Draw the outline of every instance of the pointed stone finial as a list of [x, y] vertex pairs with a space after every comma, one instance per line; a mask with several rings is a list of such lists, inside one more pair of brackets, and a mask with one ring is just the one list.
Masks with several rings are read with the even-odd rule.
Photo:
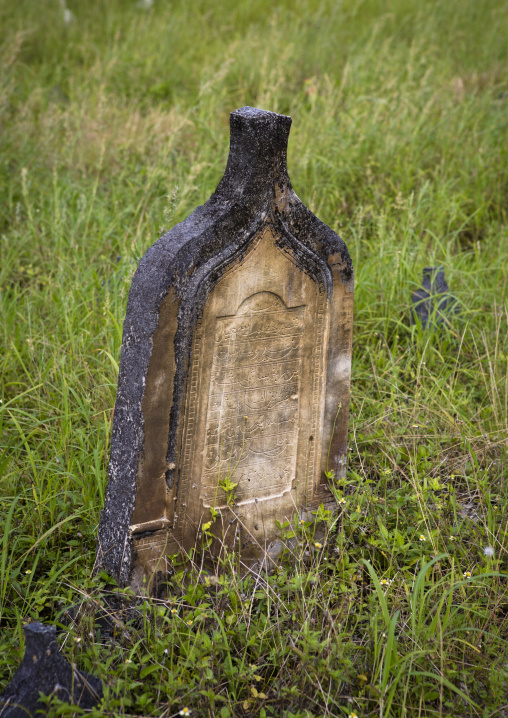
[[230, 203], [232, 198], [248, 191], [258, 196], [264, 191], [274, 192], [275, 185], [290, 187], [287, 165], [287, 145], [292, 121], [290, 117], [250, 107], [244, 107], [231, 113], [230, 118], [230, 151], [224, 176], [218, 186], [214, 196], [225, 196]]

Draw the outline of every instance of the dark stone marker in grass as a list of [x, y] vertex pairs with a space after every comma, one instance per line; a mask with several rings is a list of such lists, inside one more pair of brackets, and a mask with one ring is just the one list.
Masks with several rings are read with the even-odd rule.
[[422, 286], [412, 294], [412, 324], [416, 323], [416, 317], [419, 318], [424, 329], [433, 325], [449, 324], [451, 318], [458, 310], [457, 300], [449, 292], [449, 288], [445, 278], [443, 266], [424, 267]]
[[353, 267], [344, 241], [306, 208], [294, 193], [287, 173], [286, 154], [291, 117], [246, 107], [231, 113], [230, 153], [225, 173], [212, 197], [152, 246], [142, 259], [132, 281], [125, 320], [106, 500], [99, 528], [97, 565], [123, 583], [138, 589], [153, 576], [164, 577], [171, 568], [171, 555], [186, 553], [208, 541], [212, 556], [231, 549], [246, 568], [274, 561], [281, 547], [279, 523], [292, 519], [297, 511], [306, 517], [321, 504], [333, 509], [334, 503], [325, 475], [327, 468], [342, 476], [345, 471], [352, 339]]
[[71, 666], [59, 651], [56, 639], [56, 630], [54, 626], [46, 626], [40, 623], [31, 623], [24, 627], [26, 641], [24, 658], [13, 678], [0, 696], [0, 717], [5, 718], [25, 718], [47, 713], [44, 703], [39, 701], [39, 691], [46, 696], [55, 696], [61, 700], [85, 709], [90, 709], [97, 705], [103, 696], [101, 679], [77, 670]]

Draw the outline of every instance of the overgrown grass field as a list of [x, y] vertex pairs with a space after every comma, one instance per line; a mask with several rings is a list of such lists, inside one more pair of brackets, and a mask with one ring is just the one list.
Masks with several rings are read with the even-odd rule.
[[[308, 718], [326, 716], [508, 716], [508, 299], [508, 5], [502, 0], [326, 0], [119, 1], [0, 0], [0, 474], [0, 691], [12, 677], [23, 654], [23, 624], [32, 620], [58, 622], [69, 605], [84, 606], [75, 624], [62, 629], [59, 641], [67, 658], [104, 679], [107, 695], [94, 715], [191, 716]], [[241, 576], [226, 562], [219, 582], [200, 581], [197, 573], [174, 577], [171, 600], [148, 600], [138, 606], [141, 619], [121, 624], [109, 639], [93, 623], [93, 608], [104, 604], [105, 581], [93, 576], [97, 526], [105, 492], [111, 424], [127, 294], [136, 262], [158, 237], [209, 197], [223, 173], [228, 152], [229, 112], [246, 104], [292, 115], [288, 165], [293, 184], [302, 201], [345, 239], [355, 265], [355, 330], [347, 481], [335, 484], [339, 513], [280, 527], [300, 540], [272, 575]], [[423, 266], [441, 265], [461, 311], [439, 330], [410, 324], [411, 294], [421, 282]], [[53, 705], [53, 714], [80, 714], [78, 709]], [[318, 520], [326, 526], [325, 540], [314, 537]]]

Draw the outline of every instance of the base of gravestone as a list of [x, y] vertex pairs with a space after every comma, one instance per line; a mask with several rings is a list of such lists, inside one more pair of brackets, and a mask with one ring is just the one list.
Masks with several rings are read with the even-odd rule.
[[[279, 569], [282, 561], [286, 560], [290, 564], [302, 559], [298, 552], [302, 544], [302, 536], [297, 536], [302, 523], [312, 524], [312, 542], [320, 543], [324, 541], [327, 531], [324, 521], [317, 519], [318, 510], [302, 510], [291, 517], [281, 517], [280, 528], [277, 536], [259, 550], [255, 561], [249, 551], [244, 557], [241, 544], [237, 538], [239, 534], [235, 529], [237, 523], [234, 511], [231, 507], [228, 511], [222, 511], [216, 527], [217, 536], [210, 532], [201, 531], [198, 535], [195, 550], [173, 557], [175, 562], [169, 571], [154, 571], [148, 580], [142, 567], [137, 565], [132, 572], [129, 587], [139, 597], [144, 599], [149, 597], [164, 600], [172, 597], [179, 592], [184, 592], [190, 583], [196, 582], [208, 585], [218, 583], [221, 576], [232, 570], [241, 580], [249, 575], [258, 578], [262, 574], [270, 574]], [[337, 507], [335, 502], [330, 502], [327, 506], [322, 505], [324, 510], [337, 515]], [[178, 582], [175, 581], [175, 575], [179, 575]]]

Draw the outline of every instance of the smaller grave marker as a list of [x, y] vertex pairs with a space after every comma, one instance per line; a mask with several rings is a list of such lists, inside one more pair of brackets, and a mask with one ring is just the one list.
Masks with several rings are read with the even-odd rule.
[[458, 310], [458, 304], [456, 299], [449, 291], [449, 287], [445, 278], [444, 268], [440, 266], [434, 267], [425, 267], [423, 271], [422, 286], [412, 294], [412, 323], [416, 323], [416, 316], [418, 316], [424, 329], [433, 325], [450, 324], [450, 319]]
[[84, 709], [94, 708], [102, 699], [103, 689], [101, 680], [95, 676], [79, 671], [68, 663], [59, 650], [56, 639], [56, 628], [36, 622], [23, 626], [26, 640], [24, 658], [10, 683], [6, 686], [0, 697], [0, 717], [5, 718], [24, 718], [45, 713], [45, 705], [39, 699], [40, 692], [46, 696], [54, 695], [61, 700]]

